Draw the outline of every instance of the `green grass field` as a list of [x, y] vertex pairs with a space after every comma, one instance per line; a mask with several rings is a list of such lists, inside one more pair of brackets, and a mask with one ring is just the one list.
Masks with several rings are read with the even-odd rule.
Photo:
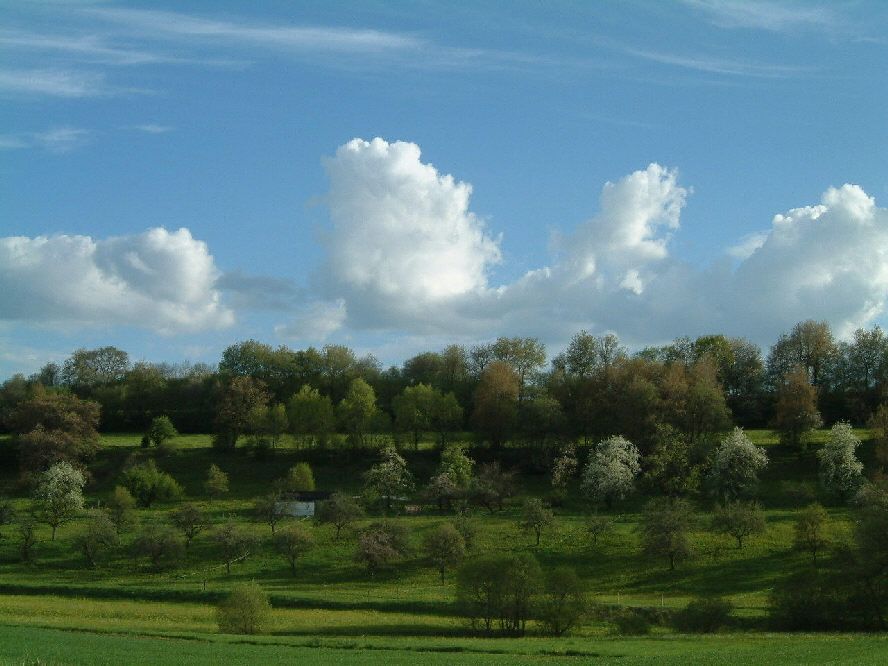
[[[765, 634], [768, 594], [778, 579], [807, 567], [806, 556], [791, 549], [798, 483], [814, 483], [816, 468], [811, 455], [803, 458], [782, 449], [769, 431], [751, 431], [754, 441], [768, 447], [771, 463], [763, 479], [761, 496], [766, 507], [767, 531], [738, 549], [731, 538], [708, 532], [708, 504], [699, 503], [693, 557], [669, 572], [668, 563], [641, 555], [636, 531], [642, 498], [631, 499], [613, 510], [614, 531], [594, 548], [584, 533], [589, 509], [576, 497], [556, 509], [556, 523], [535, 549], [532, 536], [517, 529], [518, 503], [497, 514], [476, 510], [477, 551], [532, 551], [545, 569], [565, 564], [578, 570], [591, 600], [601, 605], [678, 608], [697, 596], [722, 595], [733, 601], [738, 622], [733, 633], [707, 637], [682, 636], [660, 626], [647, 638], [616, 637], [606, 621], [591, 620], [562, 639], [543, 637], [533, 624], [526, 639], [472, 638], [465, 621], [456, 614], [452, 577], [443, 583], [419, 550], [423, 534], [450, 517], [433, 512], [395, 518], [410, 528], [414, 551], [404, 562], [371, 578], [354, 559], [354, 528], [337, 541], [330, 527], [312, 527], [316, 546], [298, 565], [297, 576], [271, 547], [269, 526], [251, 520], [250, 502], [299, 459], [311, 461], [319, 488], [358, 492], [362, 473], [373, 462], [366, 452], [302, 451], [289, 442], [261, 461], [238, 453], [221, 456], [209, 448], [209, 435], [180, 436], [174, 453], [157, 456], [158, 464], [181, 482], [189, 499], [205, 507], [217, 524], [230, 519], [253, 531], [264, 543], [227, 576], [207, 530], [197, 537], [182, 567], [158, 573], [131, 559], [124, 549], [98, 569], [87, 568], [75, 544], [86, 523], [84, 519], [62, 526], [54, 543], [48, 527], [41, 524], [35, 564], [20, 563], [12, 525], [0, 528], [6, 537], [0, 540], [0, 663], [166, 663], [186, 659], [186, 663], [280, 663], [303, 659], [312, 663], [438, 663], [586, 661], [619, 659], [627, 663], [767, 663], [884, 663], [888, 642], [885, 636]], [[235, 637], [217, 633], [214, 605], [236, 582], [257, 581], [272, 596], [272, 617], [264, 636]], [[93, 468], [94, 478], [87, 491], [92, 506], [108, 495], [127, 461], [157, 454], [139, 449], [137, 435], [109, 435]], [[211, 461], [230, 473], [232, 491], [223, 500], [209, 501], [201, 487]], [[830, 537], [837, 544], [850, 538], [850, 516], [846, 508], [830, 506]], [[437, 454], [427, 447], [406, 455], [421, 483], [437, 465]], [[175, 503], [138, 511], [140, 524], [165, 523]], [[544, 497], [548, 480], [543, 474], [521, 477], [521, 492]], [[17, 489], [14, 474], [0, 472], [0, 482], [22, 511], [29, 502]]]

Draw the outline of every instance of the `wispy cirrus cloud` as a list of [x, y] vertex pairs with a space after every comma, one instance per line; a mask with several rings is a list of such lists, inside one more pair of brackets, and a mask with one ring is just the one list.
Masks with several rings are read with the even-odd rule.
[[0, 69], [0, 94], [22, 96], [47, 96], [65, 98], [78, 98], [102, 96], [113, 94], [114, 90], [106, 84], [105, 75], [101, 73], [50, 69]]
[[622, 50], [630, 56], [665, 65], [712, 74], [742, 77], [749, 77], [775, 79], [787, 78], [811, 71], [810, 68], [716, 57], [704, 54], [681, 55], [667, 52], [626, 47]]
[[40, 148], [53, 153], [65, 153], [85, 145], [89, 140], [93, 132], [84, 128], [62, 127], [54, 127], [40, 132], [25, 132], [12, 134], [0, 135], [0, 150], [6, 150], [36, 148]]
[[757, 0], [681, 0], [684, 4], [705, 14], [713, 25], [726, 28], [748, 28], [779, 32], [804, 29], [814, 29], [832, 32], [846, 25], [845, 21], [837, 12], [835, 7], [810, 3], [772, 2]]

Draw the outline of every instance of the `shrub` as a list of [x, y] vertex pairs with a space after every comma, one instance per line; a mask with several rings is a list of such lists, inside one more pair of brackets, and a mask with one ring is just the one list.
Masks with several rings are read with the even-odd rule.
[[719, 598], [702, 598], [693, 600], [673, 617], [673, 626], [677, 631], [685, 633], [713, 633], [730, 623], [733, 605], [730, 601]]
[[574, 570], [566, 567], [560, 567], [549, 572], [546, 578], [545, 591], [543, 599], [539, 606], [539, 614], [541, 622], [548, 633], [558, 636], [562, 635], [575, 626], [583, 617], [587, 608], [587, 604], [583, 589], [582, 582]]
[[108, 516], [119, 533], [135, 521], [135, 515], [134, 510], [136, 503], [131, 493], [124, 486], [116, 486], [113, 493], [107, 502], [107, 506]]
[[220, 632], [226, 633], [249, 634], [259, 634], [268, 621], [271, 609], [268, 596], [258, 584], [254, 583], [235, 585], [230, 595], [217, 606], [217, 621]]
[[229, 479], [228, 474], [223, 471], [215, 464], [211, 464], [208, 470], [207, 478], [204, 484], [205, 491], [211, 498], [216, 499], [229, 492]]
[[285, 486], [288, 491], [296, 492], [303, 491], [311, 491], [315, 490], [315, 481], [312, 469], [308, 463], [301, 462], [290, 468], [285, 480]]
[[626, 609], [619, 612], [612, 617], [613, 629], [614, 633], [620, 635], [629, 636], [646, 635], [650, 633], [651, 629], [651, 623], [648, 617], [643, 614], [631, 609]]
[[183, 539], [174, 531], [170, 528], [160, 528], [151, 526], [137, 536], [132, 545], [132, 553], [135, 558], [146, 557], [151, 563], [155, 570], [160, 570], [166, 568], [171, 568], [179, 564], [184, 556], [185, 548]]
[[124, 472], [122, 478], [123, 484], [130, 492], [140, 506], [148, 508], [156, 501], [170, 501], [176, 499], [182, 495], [182, 489], [172, 476], [160, 470], [153, 459], [144, 463], [132, 466]]
[[78, 538], [78, 543], [89, 567], [96, 567], [99, 562], [109, 551], [118, 546], [119, 540], [116, 527], [106, 512], [100, 511], [94, 513], [89, 522], [86, 531]]

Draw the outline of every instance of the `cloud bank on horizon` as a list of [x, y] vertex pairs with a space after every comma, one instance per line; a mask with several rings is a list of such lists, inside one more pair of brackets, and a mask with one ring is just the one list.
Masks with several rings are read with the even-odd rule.
[[[742, 239], [703, 270], [674, 257], [669, 248], [691, 190], [679, 184], [679, 171], [655, 163], [602, 187], [597, 214], [558, 237], [551, 265], [532, 269], [513, 282], [492, 285], [492, 273], [503, 261], [502, 240], [470, 206], [472, 186], [423, 162], [418, 144], [377, 139], [349, 141], [323, 162], [331, 185], [326, 200], [331, 220], [323, 240], [326, 261], [315, 277], [315, 298], [286, 296], [291, 315], [274, 329], [280, 338], [311, 345], [345, 332], [378, 331], [396, 335], [485, 339], [499, 335], [532, 335], [553, 343], [563, 342], [582, 327], [592, 332], [614, 332], [631, 345], [658, 343], [678, 336], [722, 332], [768, 343], [800, 319], [827, 320], [841, 336], [874, 322], [884, 311], [888, 293], [888, 211], [855, 184], [828, 188], [819, 204], [796, 208], [773, 218], [770, 228]], [[249, 291], [275, 279], [222, 274], [207, 246], [184, 228], [171, 232], [159, 226], [137, 235], [100, 239], [68, 235], [0, 238], [0, 320], [66, 326], [135, 326], [172, 335], [230, 327], [250, 309]]]

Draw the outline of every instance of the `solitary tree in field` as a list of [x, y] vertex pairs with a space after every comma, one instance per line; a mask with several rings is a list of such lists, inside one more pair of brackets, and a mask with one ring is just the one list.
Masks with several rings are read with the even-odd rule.
[[276, 527], [278, 523], [286, 517], [284, 506], [281, 501], [278, 493], [273, 492], [255, 499], [253, 507], [253, 512], [257, 519], [261, 520], [270, 526], [272, 535], [275, 535]]
[[213, 536], [213, 538], [218, 547], [224, 563], [226, 567], [226, 573], [230, 575], [230, 568], [231, 564], [247, 557], [252, 549], [256, 545], [256, 540], [248, 533], [234, 524], [229, 522], [218, 529]]
[[550, 527], [554, 524], [554, 516], [552, 510], [547, 506], [538, 498], [530, 498], [524, 502], [522, 509], [522, 513], [519, 520], [520, 525], [523, 530], [532, 532], [536, 537], [535, 545], [539, 547], [542, 532]]
[[131, 546], [133, 557], [147, 557], [155, 570], [176, 566], [182, 559], [185, 553], [185, 547], [183, 539], [174, 531], [170, 528], [159, 528], [155, 526], [150, 526], [137, 535]]
[[85, 482], [83, 474], [67, 462], [60, 462], [52, 466], [45, 472], [41, 476], [34, 496], [43, 520], [52, 528], [52, 540], [55, 539], [56, 531], [59, 526], [73, 519], [84, 507], [83, 489]]
[[621, 500], [634, 489], [634, 481], [640, 470], [638, 449], [630, 442], [621, 436], [614, 436], [599, 443], [583, 471], [582, 486], [585, 493], [594, 502], [611, 506], [614, 500]]
[[197, 506], [191, 503], [185, 503], [179, 507], [170, 514], [170, 519], [173, 525], [182, 533], [185, 538], [186, 551], [190, 546], [190, 544], [195, 537], [209, 525], [209, 520], [205, 513]]
[[106, 509], [111, 520], [119, 533], [134, 522], [135, 518], [135, 510], [136, 502], [129, 490], [122, 486], [116, 486], [113, 493], [106, 503]]
[[298, 462], [295, 466], [291, 467], [285, 479], [285, 484], [286, 490], [293, 492], [298, 492], [311, 491], [315, 490], [315, 479], [310, 465], [306, 462]]
[[861, 484], [862, 480], [863, 463], [856, 456], [855, 452], [861, 441], [854, 434], [850, 424], [846, 422], [839, 422], [832, 427], [829, 440], [817, 453], [819, 464], [819, 474], [822, 486], [843, 500], [851, 496]]
[[717, 532], [729, 535], [736, 539], [738, 549], [742, 548], [744, 539], [750, 536], [764, 532], [765, 528], [765, 522], [764, 515], [759, 504], [752, 502], [733, 501], [717, 506], [714, 512], [712, 523], [712, 529]]
[[77, 540], [89, 567], [95, 567], [107, 553], [119, 544], [119, 537], [115, 526], [105, 511], [98, 511], [93, 514], [88, 523], [86, 530]]
[[825, 533], [825, 528], [828, 521], [828, 514], [820, 504], [814, 503], [798, 513], [794, 529], [794, 549], [806, 551], [812, 555], [812, 563], [816, 566], [818, 553], [830, 545]]
[[289, 525], [282, 529], [275, 537], [274, 541], [276, 549], [285, 559], [289, 564], [293, 575], [296, 576], [296, 566], [297, 560], [310, 550], [314, 543], [313, 534], [300, 521]]
[[446, 523], [439, 526], [425, 536], [423, 543], [425, 552], [439, 572], [443, 584], [446, 570], [457, 566], [465, 556], [465, 540], [458, 530], [451, 524]]
[[688, 557], [691, 552], [689, 535], [691, 519], [691, 509], [686, 500], [680, 499], [658, 498], [648, 502], [643, 511], [640, 529], [644, 553], [650, 555], [668, 557], [670, 570], [674, 570], [676, 563]]
[[366, 566], [371, 576], [379, 569], [386, 566], [406, 554], [409, 548], [409, 537], [406, 529], [402, 524], [386, 521], [370, 524], [361, 532], [358, 539], [358, 547], [355, 559]]
[[318, 503], [315, 514], [315, 520], [321, 524], [332, 524], [335, 528], [335, 539], [339, 539], [341, 530], [364, 516], [363, 509], [352, 498], [337, 492], [332, 494], [329, 500]]
[[567, 567], [559, 567], [547, 573], [543, 596], [539, 608], [540, 618], [547, 632], [556, 636], [562, 635], [577, 625], [586, 613], [587, 605], [582, 582], [574, 570]]
[[726, 499], [735, 499], [742, 496], [752, 494], [758, 485], [758, 474], [767, 466], [768, 460], [763, 448], [754, 445], [738, 426], [734, 431], [725, 437], [715, 451], [709, 476], [709, 482], [718, 495]]

